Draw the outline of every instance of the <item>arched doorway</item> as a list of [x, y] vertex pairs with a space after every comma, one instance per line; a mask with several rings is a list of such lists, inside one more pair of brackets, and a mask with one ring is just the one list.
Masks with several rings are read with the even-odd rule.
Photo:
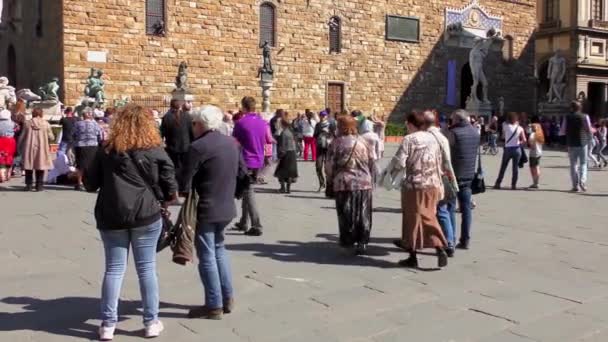
[[[460, 100], [461, 108], [465, 108], [467, 99], [471, 93], [471, 88], [473, 84], [473, 79], [469, 63], [465, 63], [461, 71], [460, 94]], [[483, 96], [483, 89], [480, 83], [477, 88], [477, 95], [480, 100]]]
[[17, 62], [16, 53], [15, 49], [13, 45], [9, 45], [7, 54], [8, 54], [7, 58], [8, 70], [7, 77], [9, 78], [9, 82], [16, 88], [18, 88], [17, 73]]

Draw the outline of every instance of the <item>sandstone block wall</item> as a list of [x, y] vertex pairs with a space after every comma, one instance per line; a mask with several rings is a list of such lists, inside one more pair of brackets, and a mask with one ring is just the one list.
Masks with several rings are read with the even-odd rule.
[[[457, 59], [459, 71], [466, 61], [467, 52], [441, 45], [445, 7], [464, 7], [468, 1], [410, 0], [358, 0], [342, 1], [320, 0], [272, 0], [277, 7], [278, 45], [273, 51], [275, 74], [271, 107], [299, 111], [310, 108], [318, 110], [326, 106], [326, 87], [328, 81], [345, 81], [347, 109], [357, 108], [400, 116], [407, 109], [433, 107], [444, 108], [446, 64], [448, 59]], [[218, 104], [226, 109], [233, 109], [244, 94], [259, 96], [261, 92], [256, 75], [261, 62], [258, 19], [260, 0], [167, 0], [167, 37], [152, 37], [145, 34], [145, 2], [141, 0], [113, 0], [99, 1], [63, 0], [63, 53], [66, 96], [67, 103], [80, 99], [90, 67], [103, 67], [106, 77], [106, 92], [109, 97], [167, 95], [171, 92], [179, 61], [186, 60], [189, 66], [189, 84], [199, 102]], [[535, 25], [535, 2], [525, 1], [529, 6], [502, 1], [481, 0], [481, 4], [493, 15], [504, 17], [503, 33], [514, 37], [514, 62], [502, 63], [498, 53], [488, 59], [492, 97], [505, 96], [507, 107], [523, 111], [532, 111], [534, 106], [533, 49], [530, 41]], [[386, 14], [420, 17], [421, 36], [419, 43], [385, 41], [385, 18]], [[329, 54], [327, 22], [333, 14], [342, 17], [342, 54]], [[87, 63], [87, 51], [105, 51], [108, 55], [108, 63]]]

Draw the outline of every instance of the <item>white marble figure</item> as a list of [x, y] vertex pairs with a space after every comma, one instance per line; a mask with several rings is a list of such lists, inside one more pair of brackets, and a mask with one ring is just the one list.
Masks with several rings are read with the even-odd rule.
[[8, 109], [9, 105], [15, 104], [17, 99], [15, 92], [15, 88], [9, 85], [9, 80], [5, 77], [0, 77], [0, 108]]
[[490, 103], [488, 96], [488, 81], [483, 69], [483, 64], [490, 47], [494, 42], [496, 40], [500, 40], [501, 38], [497, 36], [495, 31], [492, 29], [487, 32], [487, 38], [476, 37], [472, 48], [469, 55], [469, 62], [473, 79], [473, 84], [471, 88], [471, 101], [475, 103], [481, 102], [477, 95], [477, 88], [480, 83], [482, 86], [483, 102], [487, 104]]
[[23, 100], [28, 102], [35, 101], [40, 101], [41, 97], [33, 92], [29, 89], [28, 88], [24, 88], [17, 91], [16, 94], [18, 99]]
[[547, 99], [549, 103], [558, 102], [563, 102], [563, 93], [565, 88], [565, 84], [564, 79], [566, 72], [566, 60], [558, 49], [553, 56], [549, 60], [547, 72], [547, 78], [549, 79], [550, 85], [549, 90], [547, 94]]

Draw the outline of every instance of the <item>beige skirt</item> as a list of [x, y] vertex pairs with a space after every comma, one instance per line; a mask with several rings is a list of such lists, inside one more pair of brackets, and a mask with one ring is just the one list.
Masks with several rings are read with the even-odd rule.
[[436, 216], [436, 212], [437, 204], [441, 196], [441, 189], [437, 188], [431, 188], [417, 190], [401, 189], [402, 217], [402, 234], [403, 246], [406, 250], [411, 251], [427, 248], [443, 247], [447, 246], [447, 242], [441, 228]]

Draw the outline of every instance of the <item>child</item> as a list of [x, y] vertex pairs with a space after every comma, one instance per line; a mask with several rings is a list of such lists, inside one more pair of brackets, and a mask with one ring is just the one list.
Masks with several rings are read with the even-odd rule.
[[543, 130], [541, 125], [537, 123], [533, 123], [531, 126], [532, 132], [528, 140], [528, 144], [530, 149], [529, 156], [529, 164], [531, 175], [533, 180], [533, 184], [528, 188], [533, 189], [538, 189], [539, 180], [540, 176], [540, 161], [542, 154], [542, 148], [545, 141]]
[[275, 175], [278, 179], [281, 187], [279, 191], [281, 193], [285, 193], [289, 194], [291, 189], [291, 184], [295, 182], [298, 176], [297, 163], [297, 151], [295, 138], [291, 128], [291, 121], [288, 113], [286, 113], [281, 120], [282, 131], [277, 143], [277, 153], [279, 160], [279, 162], [275, 171]]

